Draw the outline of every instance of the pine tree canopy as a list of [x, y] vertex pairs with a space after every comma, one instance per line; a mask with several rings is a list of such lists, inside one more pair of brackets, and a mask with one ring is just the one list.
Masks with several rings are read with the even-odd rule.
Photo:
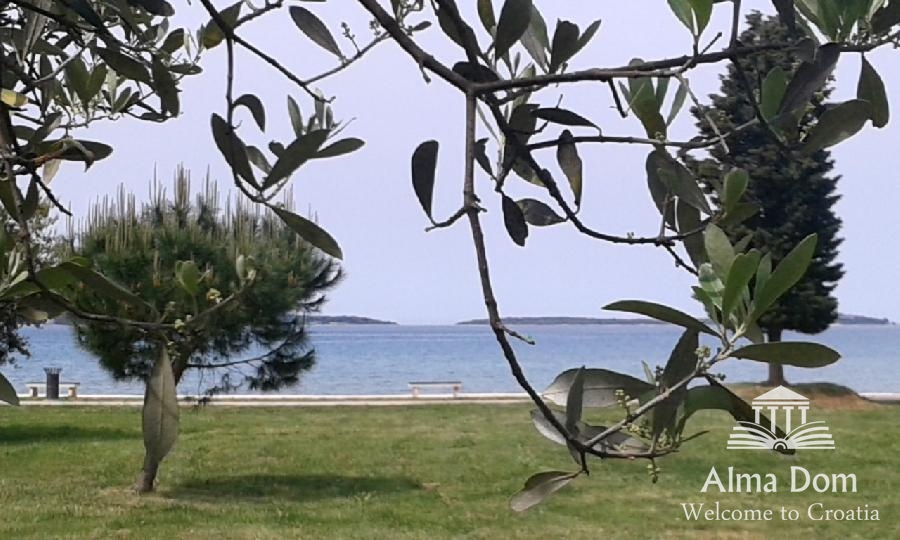
[[[170, 321], [188, 319], [200, 303], [204, 309], [241, 290], [239, 299], [228, 308], [214, 311], [205, 332], [179, 334], [174, 340], [173, 369], [177, 381], [188, 368], [216, 371], [220, 377], [212, 391], [227, 391], [243, 385], [252, 389], [273, 390], [298, 382], [299, 373], [312, 367], [315, 356], [306, 339], [304, 315], [324, 302], [324, 293], [340, 279], [338, 264], [321, 256], [270, 211], [240, 203], [222, 202], [215, 183], [208, 180], [193, 202], [187, 172], [179, 170], [171, 197], [159, 183], [152, 184], [150, 202], [141, 204], [121, 189], [118, 199], [98, 202], [72, 235], [72, 254], [91, 259], [103, 273], [132, 290], [137, 291]], [[116, 378], [143, 378], [149, 373], [157, 354], [158, 340], [148, 339], [139, 329], [102, 322], [75, 320], [79, 343], [100, 358], [101, 365]], [[123, 305], [88, 289], [79, 290], [75, 300], [82, 309], [102, 309], [125, 316]], [[177, 282], [180, 267], [188, 260], [195, 265], [204, 291], [198, 296], [187, 295]], [[240, 255], [255, 267], [253, 285], [241, 289], [236, 262]]]

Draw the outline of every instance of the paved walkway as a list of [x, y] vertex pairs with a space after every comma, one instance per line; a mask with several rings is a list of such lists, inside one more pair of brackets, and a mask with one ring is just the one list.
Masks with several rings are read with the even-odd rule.
[[872, 401], [892, 403], [900, 403], [900, 393], [861, 393], [860, 396], [864, 398]]
[[[481, 394], [469, 393], [456, 396], [449, 394], [421, 395], [415, 398], [408, 394], [389, 395], [221, 395], [204, 400], [208, 406], [254, 407], [317, 407], [340, 406], [398, 406], [446, 404], [503, 404], [526, 403], [530, 400], [525, 393], [489, 393]], [[142, 406], [143, 397], [136, 395], [80, 395], [77, 399], [63, 398], [56, 400], [36, 399], [20, 394], [21, 404], [27, 406]], [[861, 393], [863, 398], [882, 403], [900, 403], [900, 393]], [[196, 405], [203, 397], [182, 395], [178, 398], [184, 406]]]
[[[523, 403], [529, 401], [525, 393], [501, 393], [481, 394], [469, 393], [456, 396], [449, 394], [421, 395], [415, 398], [408, 394], [392, 395], [223, 395], [205, 399], [201, 396], [181, 395], [178, 400], [185, 406], [194, 405], [203, 400], [209, 406], [266, 407], [312, 407], [335, 406], [398, 406], [444, 404], [496, 404]], [[62, 398], [58, 400], [35, 399], [25, 395], [20, 395], [20, 404], [28, 406], [142, 406], [143, 397], [136, 395], [80, 395], [76, 398]]]

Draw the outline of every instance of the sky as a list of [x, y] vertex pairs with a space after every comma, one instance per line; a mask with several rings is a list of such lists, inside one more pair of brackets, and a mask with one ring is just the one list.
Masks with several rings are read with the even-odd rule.
[[[390, 40], [340, 74], [320, 83], [325, 96], [333, 96], [336, 119], [354, 119], [344, 134], [366, 140], [365, 148], [348, 156], [309, 163], [294, 175], [293, 194], [297, 210], [312, 214], [338, 240], [344, 252], [345, 281], [329, 295], [324, 314], [367, 316], [410, 324], [441, 324], [485, 316], [470, 232], [464, 219], [452, 228], [425, 233], [428, 222], [415, 197], [410, 179], [410, 157], [417, 144], [432, 138], [441, 143], [433, 209], [438, 220], [454, 213], [462, 202], [464, 101], [457, 91], [435, 77], [427, 84], [417, 66]], [[515, 246], [504, 231], [500, 208], [487, 177], [476, 182], [488, 211], [483, 217], [490, 267], [502, 316], [554, 315], [604, 317], [603, 305], [615, 300], [637, 298], [664, 303], [698, 314], [703, 310], [689, 297], [694, 278], [676, 267], [665, 250], [650, 247], [616, 246], [583, 237], [567, 224], [531, 230], [526, 247]], [[196, 189], [207, 172], [225, 189], [232, 178], [210, 136], [209, 119], [213, 112], [225, 115], [223, 45], [203, 56], [204, 74], [187, 80], [182, 89], [182, 116], [161, 125], [128, 120], [93, 125], [83, 138], [112, 141], [116, 152], [84, 173], [78, 164], [65, 164], [52, 186], [78, 216], [84, 216], [91, 203], [122, 185], [144, 198], [154, 174], [166, 182], [180, 164], [192, 171]], [[898, 184], [900, 125], [896, 120], [882, 130], [867, 126], [861, 133], [833, 149], [841, 199], [834, 208], [844, 222], [839, 260], [847, 270], [836, 291], [842, 312], [900, 320], [897, 288], [900, 254], [895, 233], [900, 197]], [[663, 0], [634, 0], [630, 2], [536, 1], [551, 29], [557, 19], [571, 20], [583, 28], [597, 18], [603, 22], [591, 44], [575, 58], [571, 69], [625, 64], [632, 58], [656, 59], [688, 53], [692, 40]], [[637, 145], [581, 145], [585, 179], [582, 220], [592, 228], [613, 234], [654, 235], [660, 219], [647, 191], [643, 164], [649, 148]], [[308, 116], [313, 104], [279, 74], [251, 57], [238, 56], [236, 93], [253, 92], [266, 102], [268, 131], [259, 134], [246, 111], [239, 112], [244, 140], [262, 146], [272, 139], [291, 141], [285, 96], [294, 95]], [[335, 66], [335, 59], [307, 39], [283, 12], [251, 24], [244, 36], [304, 78]], [[636, 118], [622, 119], [612, 110], [608, 92], [596, 82], [544, 90], [540, 102], [552, 106], [562, 95], [563, 105], [591, 118], [609, 135], [643, 135]], [[340, 22], [347, 22], [362, 44], [370, 39], [369, 19], [358, 4], [349, 0], [303, 4], [326, 21], [346, 53], [353, 49], [340, 35]], [[894, 51], [887, 48], [868, 57], [885, 80], [893, 111], [900, 111], [900, 73]], [[461, 51], [434, 26], [416, 36], [421, 46], [448, 65], [463, 59]], [[835, 101], [855, 97], [860, 55], [845, 54], [838, 65]], [[718, 89], [719, 65], [691, 71], [691, 88], [702, 98]], [[173, 24], [195, 28], [206, 19], [199, 3], [182, 4]], [[705, 40], [729, 29], [729, 4], [717, 4]], [[669, 133], [672, 139], [688, 139], [696, 133], [691, 116], [685, 109]], [[547, 199], [539, 189], [512, 178], [509, 195]], [[746, 8], [773, 12], [770, 1], [744, 1]], [[460, 0], [462, 11], [475, 21], [475, 1]], [[552, 149], [538, 156], [555, 167]]]

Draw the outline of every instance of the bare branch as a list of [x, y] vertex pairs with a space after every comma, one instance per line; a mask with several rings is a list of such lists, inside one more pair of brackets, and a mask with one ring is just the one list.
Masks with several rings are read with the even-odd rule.
[[739, 36], [739, 29], [741, 13], [741, 8], [742, 0], [732, 0], [733, 6], [731, 29], [729, 44], [729, 48], [733, 49], [737, 47]]
[[669, 245], [665, 245], [664, 248], [673, 258], [676, 264], [676, 267], [680, 267], [684, 269], [690, 273], [694, 275], [698, 275], [698, 270], [684, 260], [675, 250], [673, 246]]
[[686, 90], [694, 105], [698, 110], [702, 111], [705, 119], [713, 131], [716, 135], [716, 139], [723, 149], [725, 153], [729, 153], [730, 151], [724, 136], [715, 122], [711, 117], [707, 109], [703, 107], [698, 98], [691, 88], [688, 80], [683, 75], [679, 74], [675, 76]]
[[[592, 143], [639, 144], [657, 147], [662, 146], [690, 150], [697, 150], [720, 144], [720, 137], [694, 139], [687, 141], [673, 141], [630, 136], [598, 135], [590, 136], [574, 136], [570, 141], [576, 143]], [[551, 139], [527, 144], [528, 149], [535, 150], [559, 146], [559, 139]], [[721, 135], [721, 139], [727, 139], [757, 124], [757, 119], [737, 127], [733, 130]]]
[[356, 54], [346, 60], [337, 66], [305, 80], [304, 83], [310, 86], [317, 82], [342, 71], [363, 57], [377, 45], [385, 40], [389, 37], [388, 34], [380, 34], [363, 48], [358, 50]]
[[526, 392], [547, 420], [562, 434], [568, 433], [528, 380], [524, 373], [513, 349], [507, 338], [508, 329], [503, 325], [494, 294], [488, 265], [484, 235], [481, 226], [479, 212], [475, 209], [478, 199], [475, 192], [474, 181], [476, 125], [476, 97], [469, 93], [466, 98], [465, 165], [463, 196], [466, 203], [467, 213], [475, 249], [479, 276], [484, 300], [492, 330], [515, 379]]
[[[474, 84], [473, 91], [480, 96], [500, 91], [532, 86], [548, 86], [561, 83], [571, 83], [595, 81], [606, 82], [616, 79], [651, 77], [673, 77], [701, 64], [712, 64], [773, 51], [792, 52], [798, 51], [798, 47], [790, 43], [771, 43], [745, 47], [727, 48], [720, 51], [695, 55], [684, 55], [679, 57], [649, 61], [639, 65], [608, 68], [592, 68], [583, 70]], [[900, 32], [876, 41], [856, 44], [843, 43], [839, 46], [841, 52], [866, 52], [891, 42], [900, 36]]]
[[[441, 222], [433, 222], [433, 224], [425, 229], [425, 232], [430, 232], [437, 229], [444, 228], [448, 228], [454, 224], [460, 219], [465, 216], [469, 209], [464, 205], [452, 215], [447, 219]], [[480, 210], [484, 210], [479, 207], [478, 208]]]

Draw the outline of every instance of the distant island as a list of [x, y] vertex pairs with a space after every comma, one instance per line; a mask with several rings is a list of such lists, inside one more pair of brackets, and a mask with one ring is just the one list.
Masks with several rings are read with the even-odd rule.
[[[396, 322], [380, 320], [368, 317], [354, 316], [335, 316], [313, 315], [307, 315], [306, 320], [309, 324], [320, 325], [396, 325]], [[72, 325], [72, 315], [65, 313], [50, 321], [55, 324]]]
[[380, 320], [368, 317], [352, 316], [335, 316], [313, 315], [307, 315], [306, 320], [311, 324], [321, 325], [325, 324], [344, 325], [396, 325], [396, 322]]
[[[667, 324], [656, 320], [645, 318], [602, 318], [580, 317], [549, 316], [549, 317], [505, 317], [503, 321], [510, 324], [527, 325], [630, 325], [653, 324]], [[857, 315], [839, 314], [836, 324], [847, 325], [891, 325], [896, 324], [886, 318], [876, 318]], [[473, 319], [456, 323], [460, 325], [488, 325], [488, 319]]]
[[[655, 324], [666, 324], [656, 320], [643, 318], [601, 318], [579, 317], [552, 316], [548, 317], [504, 317], [503, 321], [508, 324], [547, 325], [632, 325]], [[473, 319], [456, 323], [458, 325], [483, 325], [488, 324], [488, 319]]]
[[844, 314], [839, 314], [837, 324], [850, 325], [894, 325], [895, 323], [886, 318], [876, 318], [858, 315]]

